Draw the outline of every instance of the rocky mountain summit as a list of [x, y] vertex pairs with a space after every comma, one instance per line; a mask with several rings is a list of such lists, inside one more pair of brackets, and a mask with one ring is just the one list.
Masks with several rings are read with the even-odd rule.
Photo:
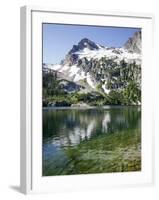
[[130, 52], [135, 53], [133, 52], [141, 54], [141, 31], [137, 32], [132, 36], [134, 37], [129, 38], [127, 42], [124, 44], [124, 48]]

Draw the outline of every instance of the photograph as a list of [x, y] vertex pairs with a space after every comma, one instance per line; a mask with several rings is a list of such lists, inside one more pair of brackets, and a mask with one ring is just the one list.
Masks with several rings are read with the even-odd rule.
[[142, 167], [141, 146], [142, 148], [141, 135], [142, 75], [141, 71], [142, 61], [142, 28], [130, 27], [123, 27], [70, 24], [42, 23], [42, 59], [41, 63], [42, 79], [42, 164], [42, 176], [77, 175], [87, 174], [132, 172], [141, 171]]

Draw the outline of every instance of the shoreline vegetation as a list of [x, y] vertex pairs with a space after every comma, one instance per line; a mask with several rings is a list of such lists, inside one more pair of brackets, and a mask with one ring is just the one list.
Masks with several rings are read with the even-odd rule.
[[137, 98], [135, 100], [129, 97], [125, 98], [123, 94], [118, 92], [112, 91], [109, 95], [92, 92], [93, 93], [84, 93], [68, 94], [49, 96], [43, 98], [42, 103], [43, 107], [79, 107], [77, 108], [84, 107], [93, 107], [112, 106], [140, 106], [141, 104], [141, 102], [139, 98], [138, 97], [134, 97]]

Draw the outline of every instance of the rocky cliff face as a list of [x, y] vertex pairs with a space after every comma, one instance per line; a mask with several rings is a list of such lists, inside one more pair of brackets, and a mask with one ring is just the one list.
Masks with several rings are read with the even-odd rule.
[[141, 52], [141, 45], [142, 47], [141, 42], [141, 31], [137, 32], [132, 36], [134, 37], [129, 38], [127, 42], [125, 43], [124, 48], [125, 49], [129, 51], [129, 52], [138, 53], [140, 54]]

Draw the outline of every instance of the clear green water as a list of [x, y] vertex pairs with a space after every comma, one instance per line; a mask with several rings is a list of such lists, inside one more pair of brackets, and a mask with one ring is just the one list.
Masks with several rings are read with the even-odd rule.
[[43, 148], [42, 152], [43, 156], [43, 176], [79, 174], [100, 173], [114, 172], [141, 171], [141, 108], [136, 106], [130, 107], [110, 107], [86, 109], [63, 109], [65, 108], [57, 109], [43, 109]]

